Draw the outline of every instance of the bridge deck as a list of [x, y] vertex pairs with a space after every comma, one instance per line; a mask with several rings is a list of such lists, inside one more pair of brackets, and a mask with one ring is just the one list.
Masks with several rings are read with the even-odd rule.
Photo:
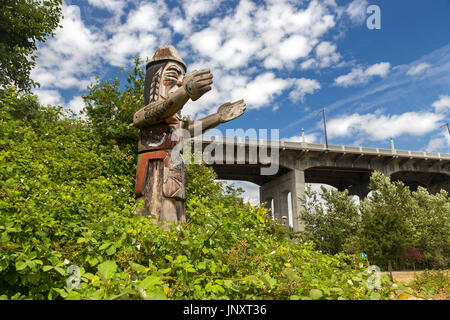
[[319, 144], [296, 142], [281, 140], [277, 141], [260, 139], [246, 138], [219, 136], [211, 136], [203, 135], [202, 140], [203, 144], [216, 143], [234, 144], [236, 146], [244, 146], [248, 147], [255, 146], [278, 146], [278, 148], [283, 149], [305, 151], [322, 151], [359, 154], [371, 155], [390, 156], [395, 155], [401, 157], [410, 157], [428, 159], [435, 159], [450, 160], [450, 154], [419, 151], [413, 151], [393, 149], [375, 148], [369, 148], [358, 146], [330, 145], [327, 148], [325, 144]]

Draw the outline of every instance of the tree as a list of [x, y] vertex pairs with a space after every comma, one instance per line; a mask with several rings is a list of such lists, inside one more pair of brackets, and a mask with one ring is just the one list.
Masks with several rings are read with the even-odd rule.
[[418, 262], [422, 262], [426, 261], [426, 259], [424, 255], [419, 251], [419, 249], [414, 247], [408, 246], [405, 251], [405, 252], [401, 257], [402, 260], [405, 260], [413, 263], [413, 268], [415, 272], [415, 263]]
[[372, 195], [361, 201], [359, 205], [355, 204], [348, 195], [348, 192], [328, 191], [322, 187], [321, 200], [318, 194], [307, 189], [306, 194], [309, 201], [304, 201], [304, 210], [301, 216], [305, 223], [305, 232], [312, 237], [322, 251], [329, 253], [345, 252], [349, 254], [367, 253], [371, 263], [379, 265], [388, 265], [388, 269], [392, 269], [392, 263], [412, 255], [400, 256], [405, 253], [406, 245], [416, 248], [421, 255], [415, 254], [416, 261], [427, 262], [434, 268], [448, 268], [450, 252], [450, 203], [447, 192], [443, 190], [436, 194], [429, 194], [425, 188], [420, 187], [412, 193], [402, 182], [392, 182], [379, 172], [374, 172], [371, 178], [370, 187], [372, 191]]
[[37, 48], [37, 43], [45, 41], [48, 36], [53, 35], [53, 31], [59, 26], [59, 22], [62, 15], [61, 6], [63, 0], [2, 0], [0, 4], [0, 89], [12, 84], [22, 90], [27, 91], [38, 84], [30, 78], [30, 73], [35, 64], [36, 55], [34, 52]]
[[317, 195], [308, 188], [306, 194], [310, 201], [304, 203], [304, 210], [302, 210], [301, 217], [305, 224], [305, 230], [315, 238], [319, 249], [326, 253], [335, 254], [344, 251], [344, 246], [349, 239], [358, 232], [360, 223], [360, 216], [358, 212], [358, 207], [349, 195], [347, 190], [340, 192], [336, 190], [328, 190], [322, 186], [321, 189], [321, 196], [323, 201], [319, 200]]
[[415, 208], [414, 213], [410, 218], [410, 223], [413, 228], [413, 235], [410, 243], [420, 250], [424, 255], [433, 268], [447, 268], [449, 263], [450, 251], [450, 203], [447, 192], [443, 190], [435, 194], [429, 194], [425, 188], [419, 187], [412, 195], [415, 202]]
[[144, 104], [143, 92], [145, 76], [143, 65], [143, 61], [139, 57], [135, 57], [132, 72], [128, 72], [126, 76], [127, 81], [124, 87], [118, 77], [105, 81], [98, 81], [88, 87], [89, 93], [82, 97], [85, 102], [85, 109], [82, 111], [86, 114], [90, 125], [103, 144], [115, 144], [122, 148], [137, 152], [138, 130], [133, 124], [133, 116]]
[[379, 172], [374, 172], [371, 177], [369, 188], [373, 191], [371, 195], [362, 202], [361, 214], [362, 222], [362, 246], [368, 254], [369, 259], [378, 263], [387, 263], [392, 278], [392, 261], [396, 260], [404, 251], [408, 239], [410, 239], [412, 230], [408, 220], [409, 215], [413, 212], [413, 202], [409, 188], [399, 181], [391, 183], [390, 179]]

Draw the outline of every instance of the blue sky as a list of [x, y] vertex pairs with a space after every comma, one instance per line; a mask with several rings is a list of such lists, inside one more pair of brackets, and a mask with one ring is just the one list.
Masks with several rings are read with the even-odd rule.
[[[329, 144], [361, 145], [367, 147], [391, 148], [389, 138], [393, 138], [397, 149], [450, 153], [450, 138], [444, 124], [450, 121], [450, 0], [418, 1], [362, 0], [262, 1], [240, 0], [227, 1], [209, 0], [187, 1], [65, 0], [63, 7], [64, 19], [55, 36], [40, 46], [37, 66], [31, 76], [42, 85], [35, 91], [43, 104], [61, 104], [78, 111], [83, 107], [81, 96], [97, 74], [102, 80], [114, 77], [121, 66], [130, 69], [133, 56], [151, 57], [158, 46], [173, 44], [188, 65], [188, 71], [209, 67], [214, 75], [214, 89], [195, 102], [190, 102], [182, 111], [197, 119], [215, 111], [222, 103], [244, 98], [248, 109], [243, 116], [218, 128], [224, 133], [227, 128], [280, 129], [280, 137], [292, 141], [300, 141], [301, 128], [305, 128], [307, 142], [324, 143], [322, 120], [317, 111], [326, 108]], [[369, 30], [365, 22], [369, 16], [366, 12], [368, 5], [378, 5], [381, 13], [381, 30]]]

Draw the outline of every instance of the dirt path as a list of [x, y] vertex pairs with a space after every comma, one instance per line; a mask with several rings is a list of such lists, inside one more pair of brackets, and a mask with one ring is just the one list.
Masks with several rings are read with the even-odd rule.
[[[419, 274], [423, 272], [424, 271], [394, 271], [392, 272], [394, 280], [394, 281], [403, 282], [401, 283], [407, 284], [414, 280], [415, 274]], [[389, 274], [389, 272], [381, 272], [381, 274]]]

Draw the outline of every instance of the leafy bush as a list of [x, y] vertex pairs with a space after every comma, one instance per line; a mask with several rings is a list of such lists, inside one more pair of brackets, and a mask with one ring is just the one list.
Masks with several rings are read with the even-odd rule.
[[440, 296], [444, 300], [448, 300], [450, 297], [450, 276], [448, 271], [444, 270], [426, 270], [426, 271], [416, 274], [414, 280], [413, 287], [419, 295], [423, 296], [425, 298], [430, 298], [436, 296]]
[[415, 268], [415, 263], [418, 262], [422, 262], [426, 261], [426, 259], [424, 255], [420, 252], [420, 250], [414, 247], [412, 247], [408, 246], [407, 248], [406, 246], [405, 252], [400, 258], [409, 262], [412, 262], [413, 264], [414, 270]]
[[187, 222], [164, 230], [146, 218], [136, 215], [133, 188], [135, 172], [135, 153], [114, 144], [102, 143], [103, 139], [90, 123], [65, 115], [61, 107], [38, 108], [36, 121], [13, 116], [19, 105], [33, 97], [18, 94], [11, 88], [6, 91], [0, 102], [0, 251], [0, 296], [5, 299], [388, 299], [391, 283], [383, 277], [380, 290], [369, 290], [366, 283], [371, 275], [366, 273], [362, 264], [343, 254], [327, 255], [315, 250], [312, 243], [290, 239], [287, 233], [270, 218], [266, 209], [251, 206], [238, 197], [240, 191], [229, 188], [223, 191], [212, 170], [200, 165], [190, 165], [187, 169]]
[[318, 201], [318, 193], [307, 191], [308, 201], [304, 200], [304, 211], [301, 216], [306, 225], [305, 232], [312, 237], [320, 249], [327, 253], [336, 253], [341, 251], [356, 255], [360, 252], [365, 252], [372, 263], [382, 266], [400, 260], [408, 246], [417, 248], [423, 256], [418, 261], [425, 261], [435, 268], [448, 268], [450, 252], [450, 203], [448, 194], [445, 190], [433, 195], [428, 193], [426, 189], [419, 187], [417, 191], [412, 192], [400, 181], [392, 182], [380, 172], [374, 172], [370, 179], [370, 188], [372, 194], [358, 203], [353, 201], [347, 190], [343, 192], [323, 188], [321, 193], [322, 201]]
[[102, 144], [115, 144], [122, 148], [135, 151], [138, 134], [137, 128], [133, 126], [133, 115], [144, 105], [143, 92], [145, 76], [142, 66], [143, 62], [138, 56], [134, 61], [134, 66], [132, 71], [126, 75], [127, 82], [124, 87], [116, 76], [113, 80], [102, 82], [97, 78], [95, 83], [88, 87], [89, 93], [81, 97], [85, 102], [85, 108], [82, 112], [86, 114], [90, 126]]
[[[311, 190], [311, 188], [307, 188], [305, 197], [309, 200], [304, 209], [301, 213], [301, 217], [305, 224], [305, 231], [311, 235], [315, 239], [317, 239], [317, 247], [324, 252], [332, 254], [336, 254], [343, 251], [348, 245], [348, 240], [360, 230], [361, 218], [357, 207], [348, 193], [348, 189], [342, 192], [333, 189], [329, 190], [322, 186], [320, 194], [322, 201], [319, 200], [319, 194]], [[359, 254], [358, 250], [349, 250], [350, 252]]]

